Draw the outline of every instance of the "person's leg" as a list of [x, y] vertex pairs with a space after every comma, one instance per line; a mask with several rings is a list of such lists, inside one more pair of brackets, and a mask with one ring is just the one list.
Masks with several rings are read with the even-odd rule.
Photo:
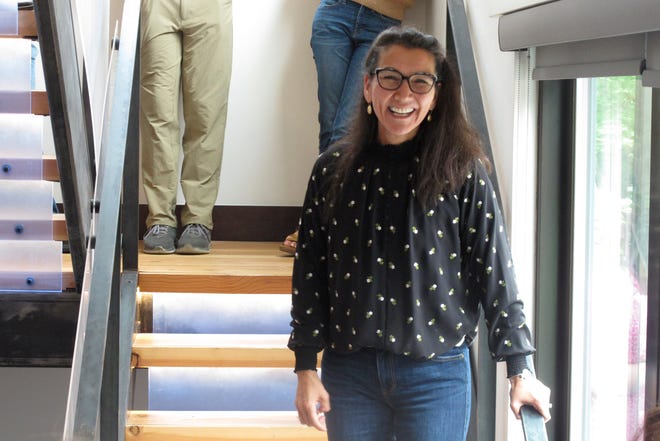
[[394, 360], [395, 384], [389, 397], [395, 403], [394, 430], [398, 440], [433, 441], [465, 441], [470, 417], [471, 395], [471, 381], [468, 348], [464, 345], [432, 359], [421, 361], [399, 356]]
[[182, 12], [184, 24], [182, 72], [182, 87], [184, 116], [186, 124], [183, 140], [183, 152], [184, 156], [181, 177], [181, 184], [186, 203], [181, 214], [181, 221], [183, 225], [198, 224], [211, 230], [213, 226], [212, 214], [218, 192], [226, 123], [229, 87], [231, 74], [233, 38], [232, 21], [232, 0], [198, 0], [183, 3]]
[[328, 441], [393, 441], [392, 422], [392, 411], [389, 405], [383, 399], [378, 369], [378, 358], [381, 353], [376, 351], [362, 351], [347, 355], [337, 354], [327, 349], [323, 356], [321, 372], [322, 381], [329, 394], [331, 410], [325, 414], [328, 437]]
[[327, 149], [333, 134], [333, 124], [338, 111], [348, 69], [350, 65], [354, 47], [351, 35], [357, 14], [360, 8], [356, 3], [345, 1], [321, 0], [315, 14], [312, 26], [311, 46], [317, 72], [319, 111], [318, 117], [320, 126], [319, 141], [319, 152], [321, 153]]
[[375, 38], [384, 30], [392, 26], [401, 25], [400, 21], [383, 15], [363, 6], [359, 10], [351, 29], [353, 49], [334, 120], [333, 119], [330, 144], [336, 142], [348, 132], [351, 120], [362, 97], [362, 93], [364, 69], [364, 60]]
[[140, 128], [142, 152], [142, 166], [143, 184], [149, 211], [146, 223], [148, 228], [158, 224], [176, 228], [177, 223], [174, 211], [176, 202], [180, 145], [179, 116], [178, 108], [179, 103], [181, 46], [181, 36], [177, 30], [179, 23], [177, 1], [167, 0], [142, 0], [141, 29], [142, 28], [140, 74], [141, 83], [140, 94]]
[[[317, 73], [317, 93], [319, 104], [318, 120], [320, 125], [319, 138], [319, 153], [323, 153], [330, 145], [333, 134], [333, 125], [339, 108], [346, 76], [349, 68], [354, 47], [350, 33], [360, 7], [356, 4], [347, 0], [321, 0], [313, 19], [310, 45], [312, 49]], [[297, 241], [298, 229], [289, 234], [278, 248], [283, 252], [291, 256], [295, 255]]]

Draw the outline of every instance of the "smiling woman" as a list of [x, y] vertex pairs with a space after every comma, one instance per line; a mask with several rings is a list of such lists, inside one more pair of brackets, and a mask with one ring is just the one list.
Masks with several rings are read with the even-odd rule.
[[[535, 352], [515, 282], [508, 241], [479, 139], [463, 113], [459, 78], [445, 58], [436, 38], [413, 29], [396, 27], [379, 34], [365, 59], [362, 102], [357, 106], [349, 134], [319, 157], [314, 167], [305, 199], [293, 274], [292, 328], [289, 346], [295, 353], [298, 382], [296, 405], [301, 423], [328, 431], [329, 441], [465, 440], [470, 415], [471, 385], [468, 346], [473, 341], [482, 306], [488, 323], [490, 352], [497, 361], [506, 361], [511, 384], [511, 407], [517, 416], [522, 404], [530, 404], [549, 420], [549, 389], [533, 377], [526, 376], [528, 354]], [[317, 353], [324, 349], [321, 380], [316, 372]]]

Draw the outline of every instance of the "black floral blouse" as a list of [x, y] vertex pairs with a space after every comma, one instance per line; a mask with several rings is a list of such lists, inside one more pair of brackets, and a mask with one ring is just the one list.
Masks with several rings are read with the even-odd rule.
[[471, 342], [476, 332], [481, 306], [485, 313], [491, 355], [498, 361], [507, 360], [509, 375], [519, 373], [526, 366], [525, 355], [534, 351], [517, 291], [508, 241], [492, 185], [483, 166], [479, 163], [456, 193], [438, 195], [436, 205], [424, 211], [416, 199], [413, 178], [419, 158], [414, 144], [410, 142], [395, 146], [371, 145], [343, 184], [342, 194], [328, 216], [324, 216], [328, 181], [333, 173], [333, 163], [340, 154], [339, 150], [329, 150], [317, 160], [310, 179], [303, 207], [297, 250], [294, 262], [292, 296], [292, 331], [288, 345], [296, 354], [296, 370], [315, 369], [318, 352], [326, 348], [346, 354], [364, 348], [375, 348], [416, 358], [430, 358], [443, 353], [464, 341]]

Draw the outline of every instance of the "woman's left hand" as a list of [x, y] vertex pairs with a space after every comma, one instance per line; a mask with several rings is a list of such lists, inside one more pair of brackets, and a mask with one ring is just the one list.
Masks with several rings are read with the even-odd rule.
[[510, 406], [517, 419], [520, 419], [520, 408], [524, 405], [531, 405], [544, 417], [545, 423], [551, 419], [550, 408], [550, 396], [551, 392], [549, 388], [536, 378], [532, 376], [526, 378], [514, 377], [510, 379], [511, 384], [510, 395]]

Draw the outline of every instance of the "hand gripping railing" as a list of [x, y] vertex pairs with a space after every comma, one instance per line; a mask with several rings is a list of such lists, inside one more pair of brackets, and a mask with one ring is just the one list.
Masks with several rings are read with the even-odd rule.
[[[130, 379], [130, 355], [135, 317], [137, 283], [138, 161], [137, 121], [138, 109], [138, 47], [140, 0], [125, 0], [119, 41], [114, 41], [110, 80], [107, 89], [107, 103], [104, 118], [97, 181], [90, 207], [92, 216], [81, 296], [80, 310], [63, 437], [64, 440], [123, 440]], [[54, 6], [67, 0], [51, 0]]]

